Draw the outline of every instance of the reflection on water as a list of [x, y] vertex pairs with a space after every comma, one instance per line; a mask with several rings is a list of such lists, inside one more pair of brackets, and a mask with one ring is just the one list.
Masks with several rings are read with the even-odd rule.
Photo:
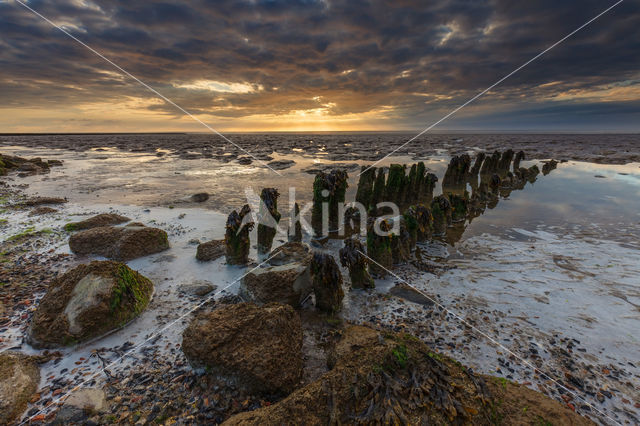
[[[288, 216], [290, 187], [294, 187], [296, 200], [301, 206], [312, 201], [312, 187], [314, 175], [303, 170], [331, 164], [338, 164], [358, 170], [356, 163], [333, 162], [317, 156], [304, 154], [284, 155], [273, 154], [274, 161], [291, 160], [295, 162], [294, 166], [280, 171], [281, 177], [262, 166], [225, 163], [212, 159], [200, 159], [189, 160], [175, 157], [125, 152], [112, 148], [107, 148], [80, 153], [63, 150], [50, 150], [14, 147], [2, 150], [8, 153], [24, 156], [38, 156], [64, 159], [65, 167], [53, 169], [50, 174], [17, 179], [15, 183], [28, 183], [31, 191], [42, 195], [63, 196], [76, 203], [123, 204], [174, 207], [194, 207], [188, 201], [189, 195], [199, 192], [209, 192], [210, 200], [197, 206], [227, 213], [245, 204], [245, 188], [250, 188], [258, 195], [263, 187], [276, 187], [281, 194], [280, 205], [285, 225]], [[542, 224], [562, 230], [602, 236], [637, 244], [640, 215], [640, 164], [606, 165], [571, 161], [563, 164], [547, 176], [540, 175], [534, 183], [512, 192], [470, 223], [458, 224], [449, 230], [451, 242], [486, 233], [508, 233], [511, 228], [533, 229]], [[445, 155], [424, 159], [428, 171], [440, 177], [433, 194], [442, 193], [441, 182], [449, 161]], [[354, 200], [358, 178], [358, 171], [350, 171], [349, 186], [346, 196], [347, 202]], [[408, 157], [392, 157], [385, 160], [377, 166], [387, 166], [392, 163], [414, 163], [415, 159]], [[528, 167], [536, 162], [523, 161], [521, 166]]]

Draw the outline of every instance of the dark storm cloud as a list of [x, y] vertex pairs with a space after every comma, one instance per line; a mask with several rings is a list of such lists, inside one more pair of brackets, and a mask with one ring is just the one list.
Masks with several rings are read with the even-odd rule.
[[[240, 117], [258, 114], [285, 114], [295, 110], [321, 108], [329, 114], [367, 113], [383, 106], [392, 107], [396, 119], [405, 126], [418, 126], [432, 113], [453, 108], [496, 81], [613, 3], [597, 0], [511, 2], [507, 0], [481, 1], [444, 0], [436, 1], [195, 1], [182, 3], [77, 0], [30, 1], [29, 5], [189, 110], [228, 117]], [[71, 104], [93, 101], [115, 101], [123, 96], [152, 97], [141, 86], [103, 71], [116, 71], [99, 58], [14, 2], [0, 2], [0, 101], [5, 106], [18, 107], [64, 102]], [[638, 79], [640, 60], [640, 7], [637, 2], [627, 1], [502, 84], [490, 96], [497, 106], [505, 103], [528, 111], [534, 106], [544, 109], [557, 93], [572, 89], [581, 91]], [[257, 89], [248, 93], [215, 92], [176, 87], [200, 80], [250, 84]], [[557, 109], [556, 114], [580, 113], [579, 106], [601, 101], [585, 98]], [[625, 116], [638, 111], [636, 102], [627, 104]], [[175, 113], [168, 104], [149, 107]], [[590, 109], [596, 115], [607, 106]]]

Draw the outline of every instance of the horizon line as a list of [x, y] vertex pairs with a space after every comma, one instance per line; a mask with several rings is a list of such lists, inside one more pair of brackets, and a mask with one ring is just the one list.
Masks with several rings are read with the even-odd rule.
[[[583, 135], [588, 134], [600, 135], [605, 134], [640, 134], [640, 130], [602, 130], [598, 131], [590, 130], [581, 131], [577, 130], [532, 130], [510, 129], [503, 130], [497, 129], [486, 130], [478, 129], [455, 129], [451, 130], [442, 130], [431, 132], [429, 134], [579, 134]], [[207, 132], [181, 131], [157, 131], [105, 132], [0, 132], [0, 137], [9, 136], [44, 136], [67, 135], [71, 136], [94, 135], [203, 135], [211, 134]], [[226, 134], [281, 134], [285, 133], [298, 134], [313, 134], [324, 133], [328, 134], [343, 133], [410, 133], [416, 131], [412, 129], [394, 130], [387, 129], [383, 130], [276, 130], [254, 131], [227, 131]]]

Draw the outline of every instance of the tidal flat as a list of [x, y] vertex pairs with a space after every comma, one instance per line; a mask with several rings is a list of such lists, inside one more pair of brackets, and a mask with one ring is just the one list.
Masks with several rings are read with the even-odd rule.
[[[103, 389], [109, 408], [90, 417], [95, 423], [130, 422], [199, 421], [222, 422], [237, 413], [276, 405], [282, 396], [253, 394], [190, 366], [181, 349], [183, 332], [197, 312], [243, 301], [239, 279], [267, 257], [257, 251], [257, 228], [250, 233], [249, 265], [227, 265], [224, 256], [205, 262], [195, 259], [198, 244], [224, 239], [227, 216], [266, 187], [279, 189], [282, 218], [272, 248], [285, 244], [292, 196], [301, 207], [311, 202], [316, 174], [337, 169], [348, 172], [346, 202], [355, 200], [361, 167], [374, 163], [389, 147], [389, 135], [253, 135], [240, 138], [255, 159], [233, 147], [216, 145], [203, 135], [25, 136], [0, 138], [2, 155], [61, 161], [45, 173], [11, 172], [1, 178], [0, 245], [1, 350], [39, 357], [40, 380], [21, 419], [52, 422], [65, 395], [79, 384]], [[299, 308], [304, 323], [302, 387], [328, 373], [326, 346], [342, 323], [414, 335], [436, 352], [456, 360], [478, 373], [501, 377], [547, 395], [567, 409], [600, 424], [640, 422], [640, 231], [640, 154], [637, 136], [615, 135], [445, 135], [411, 147], [374, 165], [379, 168], [420, 162], [438, 178], [432, 196], [449, 192], [442, 179], [453, 156], [510, 149], [524, 151], [523, 167], [543, 166], [554, 159], [558, 165], [515, 189], [501, 190], [475, 214], [450, 224], [444, 233], [418, 242], [408, 258], [394, 263], [393, 274], [375, 280], [375, 289], [350, 289], [349, 272], [340, 265], [345, 296], [337, 313], [318, 317], [314, 312], [315, 297], [307, 297]], [[53, 279], [72, 268], [105, 256], [73, 253], [68, 243], [75, 231], [66, 225], [106, 213], [121, 215], [131, 222], [166, 231], [170, 248], [126, 261], [127, 266], [153, 281], [154, 291], [148, 306], [136, 318], [104, 336], [48, 351], [33, 347], [27, 338], [32, 317]], [[301, 239], [317, 251], [339, 257], [342, 238], [319, 243], [306, 231]], [[61, 202], [29, 204], [36, 197], [59, 198]], [[267, 138], [256, 152], [251, 141]]]

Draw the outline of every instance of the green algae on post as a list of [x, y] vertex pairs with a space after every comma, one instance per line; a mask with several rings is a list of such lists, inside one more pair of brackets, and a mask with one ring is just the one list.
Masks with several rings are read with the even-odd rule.
[[248, 263], [248, 258], [250, 247], [250, 239], [249, 234], [254, 226], [253, 222], [243, 223], [245, 218], [251, 211], [249, 205], [244, 205], [239, 213], [234, 210], [228, 217], [226, 225], [225, 241], [226, 245], [226, 259], [228, 264], [244, 264]]
[[339, 252], [341, 265], [348, 268], [352, 287], [355, 288], [375, 288], [375, 283], [367, 269], [369, 262], [367, 258], [363, 255], [365, 248], [358, 238], [349, 238], [344, 240], [344, 247]]
[[340, 310], [344, 296], [342, 286], [343, 280], [338, 266], [333, 256], [325, 253], [315, 253], [311, 262], [310, 268], [313, 279], [313, 289], [316, 301], [316, 307], [325, 312], [334, 313]]
[[[320, 236], [332, 230], [337, 229], [339, 222], [339, 206], [344, 203], [345, 199], [346, 190], [348, 186], [348, 174], [342, 170], [333, 170], [329, 173], [320, 172], [316, 175], [313, 186], [312, 226], [316, 235]], [[328, 223], [325, 223], [324, 217], [328, 219]], [[330, 229], [325, 229], [327, 225]], [[325, 203], [327, 212], [325, 211]]]
[[300, 211], [298, 203], [294, 203], [294, 208], [292, 212], [292, 215], [289, 229], [288, 230], [288, 242], [302, 242], [302, 228], [301, 223], [299, 217]]
[[[391, 269], [393, 265], [393, 258], [391, 250], [391, 243], [392, 235], [379, 235], [375, 230], [375, 224], [378, 219], [370, 218], [367, 227], [367, 255], [374, 261], [370, 263], [370, 271], [373, 276], [384, 278], [387, 274], [387, 270]], [[379, 220], [379, 229], [384, 233], [388, 233], [391, 229], [391, 225], [388, 220]]]
[[[268, 253], [271, 249], [273, 242], [273, 240], [277, 232], [277, 224], [279, 223], [281, 216], [277, 208], [277, 201], [279, 194], [276, 188], [264, 188], [261, 192], [261, 201], [259, 215], [260, 219], [257, 230], [257, 238], [258, 240], [257, 247], [260, 254]], [[266, 224], [262, 222], [267, 222]]]

